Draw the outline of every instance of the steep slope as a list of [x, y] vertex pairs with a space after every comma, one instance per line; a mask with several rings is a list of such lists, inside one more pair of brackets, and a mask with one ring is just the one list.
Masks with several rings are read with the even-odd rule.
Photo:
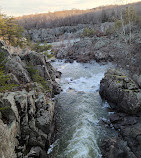
[[17, 86], [11, 91], [0, 92], [0, 141], [2, 142], [0, 148], [0, 158], [18, 158], [31, 156], [34, 157], [40, 157], [44, 158], [48, 156], [46, 156], [46, 152], [51, 142], [54, 130], [54, 102], [52, 98], [56, 94], [60, 92], [60, 89], [58, 85], [55, 80], [57, 73], [52, 66], [45, 57], [35, 52], [28, 52], [21, 50], [17, 51], [13, 48], [11, 48], [6, 45], [1, 41], [0, 44], [1, 53], [5, 54], [6, 62], [5, 67], [6, 75], [7, 73], [11, 78], [10, 82], [15, 83]]

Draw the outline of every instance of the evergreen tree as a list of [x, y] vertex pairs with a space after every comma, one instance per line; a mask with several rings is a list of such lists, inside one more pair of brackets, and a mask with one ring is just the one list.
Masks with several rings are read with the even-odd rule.
[[6, 16], [1, 14], [0, 17], [0, 38], [7, 42], [7, 43], [12, 45], [15, 46], [22, 46], [23, 41], [22, 40], [23, 36], [22, 38], [23, 31], [24, 31], [22, 27], [18, 25], [14, 19], [15, 18], [10, 17], [6, 17]]

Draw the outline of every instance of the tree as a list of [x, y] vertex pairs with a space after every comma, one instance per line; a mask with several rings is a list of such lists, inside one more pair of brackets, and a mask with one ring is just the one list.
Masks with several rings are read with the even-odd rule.
[[102, 10], [101, 20], [102, 22], [103, 23], [108, 21], [108, 17], [105, 10]]
[[121, 28], [122, 28], [122, 34], [121, 32], [122, 37], [125, 41], [127, 43], [129, 42], [130, 45], [132, 41], [132, 30], [134, 22], [136, 22], [137, 17], [136, 14], [134, 7], [129, 5], [128, 3], [128, 6], [125, 8], [121, 6], [120, 7], [120, 18], [115, 21], [115, 25], [116, 29]]
[[22, 41], [23, 36], [22, 35], [24, 31], [22, 27], [18, 25], [14, 19], [15, 18], [4, 16], [6, 15], [1, 14], [0, 17], [0, 37], [9, 44], [15, 46], [22, 46], [23, 39]]
[[136, 14], [134, 9], [133, 6], [129, 6], [131, 7], [127, 7], [125, 12], [124, 15], [124, 22], [127, 26], [128, 23], [129, 27], [129, 42], [131, 45], [132, 35], [132, 29], [134, 21], [136, 21]]

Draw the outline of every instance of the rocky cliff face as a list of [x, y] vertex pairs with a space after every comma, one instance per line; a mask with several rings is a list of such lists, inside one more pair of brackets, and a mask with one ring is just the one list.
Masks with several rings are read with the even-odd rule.
[[[52, 98], [56, 94], [60, 92], [60, 88], [55, 80], [57, 73], [51, 65], [44, 56], [40, 55], [35, 52], [22, 52], [22, 50], [18, 52], [11, 53], [9, 49], [5, 45], [1, 43], [1, 52], [5, 53], [7, 60], [5, 67], [6, 71], [12, 78], [12, 82], [16, 83], [17, 87], [11, 92], [0, 93], [0, 139], [1, 143], [0, 148], [0, 158], [17, 158], [38, 157], [43, 158], [47, 157], [46, 152], [51, 142], [54, 130], [54, 102]], [[38, 83], [34, 81], [33, 77], [29, 71], [29, 65], [32, 65], [32, 70], [38, 70], [39, 76], [41, 76], [48, 88], [45, 90], [43, 86], [38, 82]]]
[[138, 84], [134, 82], [131, 78], [127, 77], [125, 74], [120, 72], [116, 70], [109, 70], [105, 75], [105, 76], [102, 80], [100, 86], [100, 95], [109, 102], [111, 109], [112, 113], [113, 112], [110, 116], [109, 120], [114, 130], [118, 131], [119, 136], [114, 138], [109, 138], [105, 140], [104, 141], [101, 148], [105, 157], [108, 158], [114, 157], [115, 158], [121, 157], [128, 158], [140, 158], [141, 156], [141, 141], [140, 137], [141, 133], [141, 114], [141, 90]]

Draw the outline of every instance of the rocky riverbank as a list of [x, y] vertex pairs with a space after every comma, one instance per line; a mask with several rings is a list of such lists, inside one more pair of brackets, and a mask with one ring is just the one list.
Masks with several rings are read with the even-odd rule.
[[[75, 61], [85, 63], [92, 61], [90, 60], [95, 60], [98, 62], [114, 62], [114, 64], [119, 65], [123, 67], [126, 69], [134, 71], [141, 71], [139, 70], [132, 70], [135, 69], [140, 69], [139, 60], [140, 62], [140, 56], [137, 49], [141, 49], [139, 48], [138, 48], [141, 42], [140, 35], [140, 26], [136, 25], [135, 24], [132, 28], [132, 35], [131, 33], [132, 38], [130, 42], [129, 30], [129, 26], [128, 25], [125, 27], [126, 35], [123, 35], [123, 31], [122, 28], [116, 29], [115, 27], [116, 23], [110, 22], [105, 22], [105, 23], [90, 25], [92, 24], [80, 24], [76, 26], [65, 26], [49, 29], [50, 28], [44, 29], [36, 29], [28, 30], [27, 33], [31, 38], [32, 40], [36, 42], [38, 41], [42, 42], [53, 43], [53, 51], [56, 58], [61, 59], [65, 59], [67, 63], [68, 62], [72, 62]], [[76, 40], [74, 39], [80, 39], [78, 40], [74, 41]], [[56, 42], [56, 44], [54, 43], [52, 42]], [[60, 46], [59, 44], [60, 41]]]
[[[2, 42], [1, 41], [0, 46], [1, 53], [5, 54], [6, 62], [5, 67], [5, 71], [7, 75], [11, 76], [11, 82], [17, 85], [12, 91], [6, 91], [0, 93], [0, 142], [2, 142], [0, 146], [0, 158], [12, 158], [35, 157], [46, 158], [47, 156], [46, 152], [52, 140], [54, 132], [54, 103], [53, 99], [54, 95], [59, 93], [61, 89], [57, 83], [56, 84], [55, 78], [58, 77], [58, 73], [54, 69], [50, 63], [48, 62], [46, 57], [35, 52], [29, 51], [17, 50], [9, 47]], [[34, 77], [34, 72], [37, 72]]]
[[82, 35], [84, 29], [87, 28], [97, 31], [100, 33], [101, 31], [102, 33], [107, 32], [105, 31], [113, 26], [113, 22], [104, 22], [106, 23], [98, 24], [93, 24], [95, 25], [89, 24], [79, 24], [75, 26], [65, 26], [53, 28], [39, 29], [35, 29], [27, 30], [26, 34], [28, 34], [34, 42], [44, 42], [51, 43], [53, 42], [66, 40], [71, 39], [80, 38]]
[[105, 138], [102, 143], [101, 148], [101, 149], [103, 153], [103, 157], [108, 158], [116, 158], [120, 157], [125, 158], [140, 158], [141, 156], [141, 141], [140, 137], [141, 133], [141, 125], [140, 127], [141, 121], [141, 90], [140, 83], [134, 82], [133, 80], [123, 73], [119, 71], [115, 70], [110, 70], [105, 73], [105, 77], [101, 80], [100, 87], [100, 94], [103, 99], [107, 100], [110, 106], [110, 111], [111, 109], [112, 113], [110, 116], [108, 124], [112, 124], [113, 129], [117, 131], [118, 131], [119, 136], [117, 137], [109, 138]]
[[[111, 61], [117, 64], [125, 63], [124, 62], [126, 57], [127, 59], [125, 60], [129, 60], [131, 51], [132, 51], [134, 45], [138, 44], [141, 42], [140, 39], [140, 32], [135, 30], [133, 31], [132, 38], [132, 44], [126, 43], [125, 42], [124, 38], [119, 34], [115, 33], [109, 34], [105, 32], [100, 32], [102, 31], [98, 30], [99, 33], [91, 37], [84, 37], [79, 39], [81, 40], [73, 43], [74, 44], [64, 45], [64, 47], [54, 47], [55, 54], [57, 58], [62, 59], [66, 59], [72, 61], [76, 60], [79, 62], [88, 62], [92, 60], [96, 60], [98, 62], [106, 62]], [[134, 57], [134, 54], [132, 54], [132, 57]], [[126, 38], [128, 39], [129, 37], [127, 36]]]

